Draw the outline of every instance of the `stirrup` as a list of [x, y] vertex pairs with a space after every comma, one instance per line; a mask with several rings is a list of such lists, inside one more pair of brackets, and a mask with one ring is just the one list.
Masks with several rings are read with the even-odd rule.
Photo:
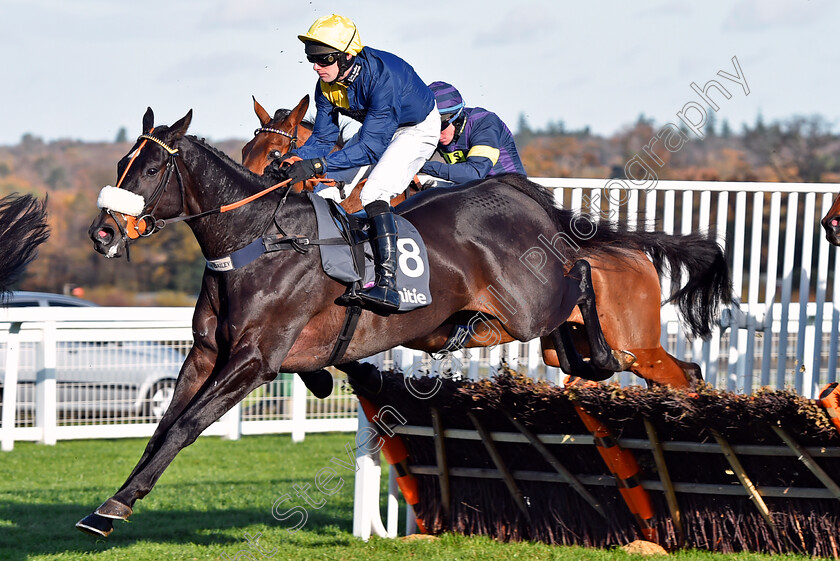
[[399, 293], [395, 289], [385, 286], [375, 285], [358, 293], [357, 294], [364, 308], [370, 310], [382, 313], [391, 313], [399, 311], [400, 303]]

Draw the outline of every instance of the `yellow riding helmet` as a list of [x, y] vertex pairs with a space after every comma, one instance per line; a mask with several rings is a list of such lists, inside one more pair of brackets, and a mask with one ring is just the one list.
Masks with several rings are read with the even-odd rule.
[[338, 51], [343, 52], [356, 56], [363, 47], [356, 25], [348, 18], [334, 14], [320, 18], [313, 23], [306, 34], [297, 37], [305, 43], [311, 41], [319, 42], [334, 48]]

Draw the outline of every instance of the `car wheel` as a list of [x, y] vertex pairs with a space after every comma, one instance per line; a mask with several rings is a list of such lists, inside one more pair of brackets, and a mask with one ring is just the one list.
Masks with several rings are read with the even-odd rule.
[[168, 408], [172, 399], [174, 391], [175, 380], [171, 379], [166, 379], [158, 382], [153, 386], [148, 395], [146, 410], [146, 416], [151, 417], [156, 423], [160, 420]]

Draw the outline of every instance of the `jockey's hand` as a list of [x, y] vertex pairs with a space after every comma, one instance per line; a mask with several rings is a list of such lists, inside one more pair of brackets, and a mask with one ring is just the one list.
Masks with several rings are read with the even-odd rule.
[[289, 151], [288, 153], [284, 154], [279, 157], [272, 160], [266, 168], [264, 168], [263, 175], [271, 178], [273, 181], [278, 182], [282, 181], [286, 179], [286, 172], [291, 164], [300, 159], [294, 151]]
[[306, 180], [326, 172], [326, 161], [322, 158], [316, 158], [312, 159], [302, 160], [295, 161], [292, 165], [285, 168], [285, 175], [284, 179], [291, 179], [290, 184], [295, 184]]
[[279, 156], [274, 159], [272, 163], [276, 163], [283, 167], [290, 165], [299, 158], [295, 150], [289, 150], [288, 152]]

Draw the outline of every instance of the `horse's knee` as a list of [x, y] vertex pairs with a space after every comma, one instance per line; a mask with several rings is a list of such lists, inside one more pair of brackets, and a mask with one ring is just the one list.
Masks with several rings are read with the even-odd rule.
[[384, 381], [380, 370], [372, 363], [353, 362], [337, 365], [335, 366], [347, 375], [349, 381], [353, 387], [363, 390], [370, 394], [377, 395], [382, 391]]

